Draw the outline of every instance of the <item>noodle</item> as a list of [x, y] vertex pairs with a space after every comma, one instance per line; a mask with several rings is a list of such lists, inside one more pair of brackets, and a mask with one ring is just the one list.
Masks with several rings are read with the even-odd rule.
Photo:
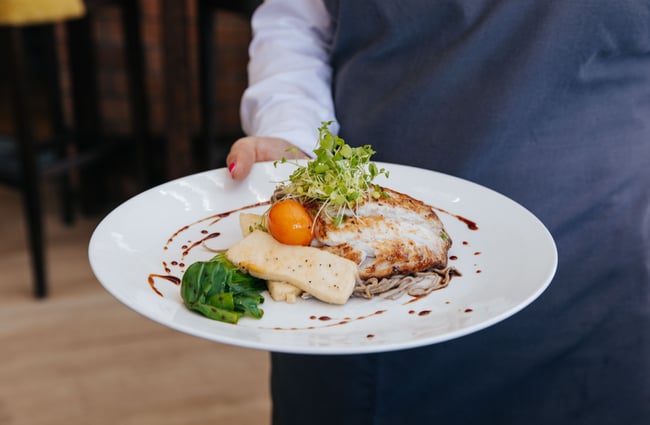
[[448, 285], [452, 276], [460, 274], [452, 267], [448, 267], [444, 269], [434, 269], [416, 273], [409, 275], [397, 275], [382, 279], [372, 278], [357, 283], [354, 290], [353, 295], [369, 299], [379, 295], [383, 298], [394, 300], [405, 294], [416, 297], [427, 295], [433, 291], [444, 288]]

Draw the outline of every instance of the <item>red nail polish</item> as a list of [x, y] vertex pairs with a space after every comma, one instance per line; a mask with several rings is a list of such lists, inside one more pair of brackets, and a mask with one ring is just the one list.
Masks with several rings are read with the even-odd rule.
[[230, 163], [228, 167], [229, 172], [232, 174], [232, 172], [235, 167], [235, 163], [234, 161]]

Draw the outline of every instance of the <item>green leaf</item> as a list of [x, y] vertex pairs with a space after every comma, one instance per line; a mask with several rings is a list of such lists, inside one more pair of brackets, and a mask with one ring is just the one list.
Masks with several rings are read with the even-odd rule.
[[210, 296], [207, 301], [208, 304], [216, 307], [232, 311], [234, 311], [235, 307], [234, 296], [232, 292], [225, 292]]
[[238, 320], [244, 314], [257, 318], [261, 318], [264, 312], [258, 307], [264, 300], [260, 293], [266, 288], [265, 282], [241, 271], [228, 260], [224, 254], [219, 254], [207, 262], [196, 262], [191, 264], [184, 273], [181, 283], [180, 293], [184, 303], [189, 309], [196, 311], [212, 319], [236, 324]]
[[259, 308], [260, 300], [258, 297], [249, 297], [241, 296], [236, 298], [235, 299], [235, 310], [243, 312], [248, 315], [255, 318], [261, 318], [263, 315], [263, 310]]
[[295, 198], [304, 204], [315, 201], [320, 203], [324, 206], [319, 211], [324, 213], [338, 223], [342, 221], [342, 216], [346, 211], [352, 211], [366, 199], [377, 196], [373, 183], [374, 178], [380, 175], [388, 176], [388, 171], [379, 168], [369, 160], [375, 152], [369, 144], [359, 147], [353, 147], [345, 143], [343, 139], [334, 135], [329, 130], [331, 122], [323, 122], [319, 130], [318, 146], [313, 150], [315, 157], [304, 165], [295, 161], [296, 168], [279, 189], [286, 196]]
[[206, 304], [197, 304], [191, 307], [191, 309], [196, 311], [211, 319], [234, 324], [238, 323], [239, 318], [243, 315], [241, 312], [225, 310], [217, 307]]

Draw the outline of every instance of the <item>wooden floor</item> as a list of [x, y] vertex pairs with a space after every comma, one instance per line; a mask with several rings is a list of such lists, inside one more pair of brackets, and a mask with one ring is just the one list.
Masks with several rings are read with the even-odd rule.
[[0, 425], [91, 424], [103, 425], [230, 424], [269, 424], [270, 406], [268, 387], [268, 353], [222, 345], [182, 334], [159, 325], [133, 312], [111, 297], [93, 277], [87, 258], [87, 243], [98, 219], [81, 219], [72, 227], [63, 226], [56, 213], [56, 205], [49, 204], [46, 213], [50, 294], [46, 300], [38, 301], [31, 297], [31, 281], [24, 226], [19, 193], [0, 186], [0, 361]]

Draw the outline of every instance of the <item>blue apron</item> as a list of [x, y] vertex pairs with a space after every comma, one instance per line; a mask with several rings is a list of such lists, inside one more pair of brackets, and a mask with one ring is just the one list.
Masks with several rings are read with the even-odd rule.
[[650, 425], [650, 0], [365, 0], [347, 1], [325, 0], [336, 29], [331, 55], [334, 73], [333, 94], [342, 137], [352, 145], [371, 143], [377, 152], [374, 160], [407, 164], [459, 176], [497, 190], [528, 208], [546, 224], [558, 244], [559, 272], [548, 290], [534, 303], [515, 316], [488, 329], [452, 341], [416, 349], [369, 355], [331, 356], [272, 354], [273, 419], [275, 424], [495, 424]]

